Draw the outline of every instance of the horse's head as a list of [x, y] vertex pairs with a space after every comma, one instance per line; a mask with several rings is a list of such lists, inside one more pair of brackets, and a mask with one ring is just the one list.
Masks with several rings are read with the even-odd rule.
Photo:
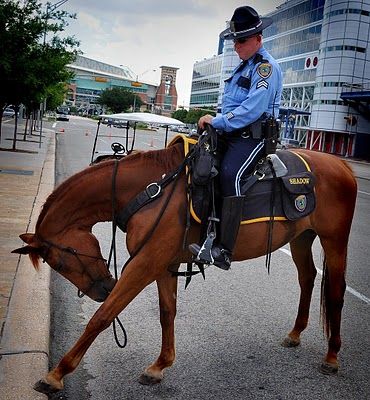
[[40, 257], [47, 262], [53, 269], [62, 275], [72, 283], [82, 292], [92, 299], [99, 302], [104, 301], [112, 290], [116, 282], [107, 268], [106, 262], [101, 255], [99, 244], [94, 235], [89, 232], [69, 232], [66, 239], [62, 242], [56, 238], [52, 241], [39, 239], [36, 234], [27, 233], [19, 236], [28, 245], [14, 250], [11, 253], [28, 254], [35, 268], [38, 269]]

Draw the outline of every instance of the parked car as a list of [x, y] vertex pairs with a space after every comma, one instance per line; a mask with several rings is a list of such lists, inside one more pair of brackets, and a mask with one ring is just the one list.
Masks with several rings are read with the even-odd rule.
[[59, 121], [69, 121], [69, 117], [68, 114], [60, 112], [58, 112], [56, 116], [56, 120]]
[[294, 139], [288, 138], [284, 138], [280, 140], [280, 145], [278, 145], [278, 148], [284, 149], [293, 148], [299, 148], [300, 146], [299, 141]]
[[186, 126], [181, 126], [178, 128], [178, 132], [181, 133], [189, 133], [190, 131], [190, 129]]
[[15, 115], [15, 111], [12, 108], [8, 107], [3, 111], [3, 116], [8, 117], [12, 117], [13, 119]]

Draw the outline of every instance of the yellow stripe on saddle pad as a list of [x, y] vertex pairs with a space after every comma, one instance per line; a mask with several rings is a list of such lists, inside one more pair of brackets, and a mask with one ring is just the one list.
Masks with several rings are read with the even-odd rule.
[[178, 134], [168, 143], [167, 147], [169, 147], [182, 142], [184, 145], [184, 155], [185, 157], [188, 153], [190, 149], [190, 146], [195, 144], [199, 141], [196, 139], [195, 139], [183, 134]]

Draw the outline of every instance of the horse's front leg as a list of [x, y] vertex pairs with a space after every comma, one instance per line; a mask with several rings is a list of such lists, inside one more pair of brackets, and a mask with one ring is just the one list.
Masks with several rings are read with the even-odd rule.
[[64, 376], [74, 371], [79, 364], [83, 356], [98, 335], [110, 325], [114, 319], [143, 289], [157, 278], [159, 270], [153, 271], [147, 268], [147, 264], [144, 257], [137, 255], [127, 266], [124, 272], [108, 297], [100, 307], [88, 323], [84, 332], [80, 338], [72, 348], [65, 355], [59, 363], [56, 368], [49, 372], [44, 379], [39, 381], [35, 384], [34, 389], [45, 394], [50, 394], [63, 389], [63, 380]]
[[[173, 363], [175, 359], [175, 343], [174, 322], [176, 314], [177, 288], [177, 277], [172, 276], [170, 272], [166, 271], [161, 277], [157, 279], [157, 283], [159, 296], [160, 316], [160, 320], [162, 328], [162, 343], [161, 352], [157, 360], [144, 371], [139, 380], [140, 383], [148, 385], [159, 383], [163, 378], [164, 369], [170, 367]], [[177, 270], [178, 266], [171, 266], [170, 270]]]

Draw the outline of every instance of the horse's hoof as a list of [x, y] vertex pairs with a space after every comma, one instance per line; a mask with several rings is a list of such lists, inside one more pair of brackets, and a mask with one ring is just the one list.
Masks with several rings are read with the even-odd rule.
[[300, 345], [300, 339], [292, 339], [291, 337], [287, 336], [283, 341], [281, 344], [282, 346], [287, 348], [296, 347]]
[[62, 389], [60, 389], [56, 388], [45, 381], [44, 380], [40, 380], [34, 384], [33, 389], [44, 394], [49, 395], [50, 395], [57, 392]]
[[145, 372], [140, 376], [139, 381], [139, 383], [143, 385], [154, 385], [160, 383], [163, 378], [163, 375], [161, 376], [156, 377], [148, 374], [149, 373]]
[[320, 367], [320, 372], [326, 375], [333, 375], [337, 374], [338, 370], [338, 365], [336, 364], [331, 363], [323, 362]]

